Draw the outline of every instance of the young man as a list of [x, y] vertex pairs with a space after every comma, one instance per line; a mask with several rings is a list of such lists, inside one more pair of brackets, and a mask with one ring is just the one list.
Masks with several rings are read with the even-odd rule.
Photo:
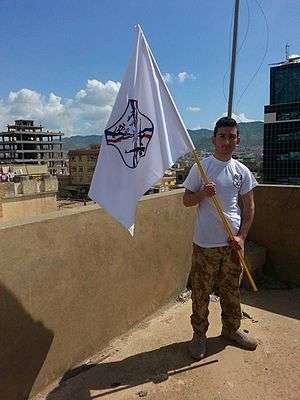
[[[236, 121], [231, 118], [225, 117], [218, 120], [215, 127], [212, 141], [214, 145], [214, 154], [202, 160], [202, 165], [210, 181], [208, 185], [203, 183], [196, 164], [191, 169], [184, 183], [185, 191], [182, 203], [187, 207], [198, 205], [193, 244], [192, 268], [190, 273], [192, 290], [192, 309], [191, 322], [194, 333], [189, 348], [192, 357], [199, 359], [204, 357], [206, 349], [206, 334], [208, 327], [208, 312], [209, 298], [215, 283], [218, 286], [222, 311], [222, 336], [249, 350], [255, 350], [257, 342], [240, 329], [241, 312], [239, 288], [242, 269], [235, 248], [244, 249], [244, 243], [254, 217], [254, 207], [253, 188], [258, 184], [248, 168], [238, 161], [231, 157], [236, 147], [240, 142], [240, 136]], [[234, 240], [229, 243], [222, 223], [210, 199], [214, 194], [218, 197], [223, 211], [232, 229]], [[242, 197], [243, 208], [242, 216], [238, 203], [238, 195]]]

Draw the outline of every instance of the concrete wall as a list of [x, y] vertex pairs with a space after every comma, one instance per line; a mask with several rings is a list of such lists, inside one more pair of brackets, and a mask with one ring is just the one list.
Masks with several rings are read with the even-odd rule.
[[25, 393], [33, 393], [48, 384], [69, 368], [101, 349], [108, 341], [124, 332], [159, 308], [184, 287], [190, 267], [193, 210], [183, 208], [181, 202], [182, 190], [166, 194], [149, 196], [139, 204], [136, 228], [136, 234], [133, 238], [98, 206], [89, 206], [53, 213], [46, 216], [25, 221], [21, 224], [7, 223], [0, 226], [1, 259], [0, 272], [0, 355], [0, 388], [1, 398], [10, 400], [26, 398]]
[[52, 211], [57, 209], [57, 204], [56, 193], [43, 193], [36, 195], [31, 195], [14, 197], [10, 198], [2, 199], [1, 205], [2, 213], [0, 220], [5, 221], [13, 220], [36, 215], [48, 213]]
[[56, 194], [58, 190], [58, 181], [56, 177], [51, 175], [30, 179], [29, 176], [16, 177], [20, 181], [16, 182], [8, 182], [0, 183], [0, 221], [7, 221], [51, 212], [57, 210]]
[[300, 192], [300, 186], [289, 186], [261, 185], [255, 189], [256, 209], [255, 219], [249, 235], [250, 239], [267, 248], [267, 260], [271, 267], [274, 268], [279, 278], [283, 280], [294, 282], [300, 284]]
[[[60, 211], [18, 222], [9, 222], [0, 224], [0, 383], [0, 399], [26, 399], [26, 393], [38, 391], [74, 365], [100, 350], [108, 341], [126, 331], [133, 325], [158, 309], [185, 286], [190, 264], [193, 218], [194, 210], [184, 208], [181, 203], [182, 189], [167, 193], [146, 197], [140, 202], [137, 215], [136, 234], [133, 238], [107, 214], [95, 205]], [[300, 187], [277, 187], [264, 185], [256, 189], [256, 218], [249, 238], [267, 247], [269, 260], [283, 277], [296, 281], [299, 276], [299, 230], [300, 226], [299, 211]]]

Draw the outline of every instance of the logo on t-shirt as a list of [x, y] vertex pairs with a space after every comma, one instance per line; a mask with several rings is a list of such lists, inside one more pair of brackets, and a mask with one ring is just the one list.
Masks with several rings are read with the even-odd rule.
[[233, 177], [233, 185], [239, 190], [241, 186], [242, 182], [242, 175], [240, 174], [235, 174]]

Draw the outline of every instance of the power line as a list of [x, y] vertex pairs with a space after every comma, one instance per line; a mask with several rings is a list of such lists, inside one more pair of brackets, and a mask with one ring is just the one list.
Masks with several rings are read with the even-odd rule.
[[254, 80], [261, 68], [263, 64], [267, 54], [269, 47], [269, 26], [267, 18], [262, 6], [261, 5], [258, 0], [254, 0], [259, 8], [264, 18], [266, 29], [266, 42], [264, 54], [258, 67], [252, 76], [249, 82], [241, 94], [235, 106], [235, 108], [237, 108], [243, 96], [246, 92]]

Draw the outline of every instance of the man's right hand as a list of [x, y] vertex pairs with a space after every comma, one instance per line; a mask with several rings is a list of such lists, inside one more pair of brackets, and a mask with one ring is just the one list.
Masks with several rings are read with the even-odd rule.
[[209, 182], [209, 183], [201, 187], [198, 191], [194, 192], [190, 191], [191, 190], [186, 189], [183, 197], [183, 202], [184, 206], [188, 207], [198, 205], [205, 199], [214, 196], [216, 193], [215, 183], [213, 182]]
[[213, 197], [216, 193], [216, 184], [213, 182], [209, 182], [209, 183], [204, 185], [201, 189], [204, 193], [206, 197]]

